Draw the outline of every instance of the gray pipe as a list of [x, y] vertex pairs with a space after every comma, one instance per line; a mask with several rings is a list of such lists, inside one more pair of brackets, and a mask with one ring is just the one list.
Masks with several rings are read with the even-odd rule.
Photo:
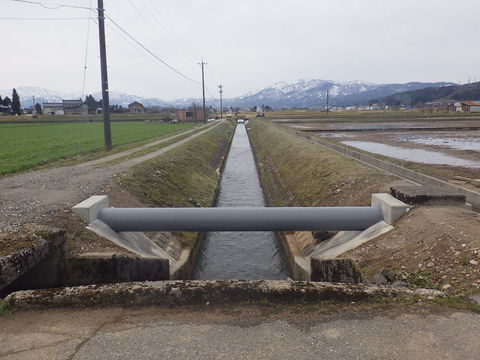
[[109, 225], [115, 231], [214, 231], [259, 231], [342, 230], [356, 231], [363, 230], [384, 219], [380, 208], [366, 207], [251, 207], [243, 207], [229, 208], [221, 207], [219, 208], [103, 208], [98, 215], [98, 219]]

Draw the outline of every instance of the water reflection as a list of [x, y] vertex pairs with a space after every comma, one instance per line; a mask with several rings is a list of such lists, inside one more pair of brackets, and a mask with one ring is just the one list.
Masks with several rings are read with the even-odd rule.
[[459, 158], [438, 152], [419, 149], [415, 149], [393, 146], [375, 142], [355, 141], [342, 141], [343, 144], [373, 153], [398, 159], [403, 160], [421, 163], [439, 165], [443, 165], [458, 166], [472, 168], [480, 168], [480, 161], [475, 161]]

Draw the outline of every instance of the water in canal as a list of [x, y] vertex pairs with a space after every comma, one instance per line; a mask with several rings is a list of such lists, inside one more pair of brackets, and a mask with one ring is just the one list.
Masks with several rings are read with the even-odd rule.
[[[194, 275], [196, 279], [210, 280], [215, 279], [244, 279], [248, 280], [261, 279], [273, 280], [278, 279], [286, 279], [287, 275], [285, 263], [277, 236], [272, 232], [208, 232], [199, 255]], [[237, 125], [220, 183], [220, 190], [217, 207], [265, 207], [264, 197], [247, 133], [245, 124], [239, 123]]]

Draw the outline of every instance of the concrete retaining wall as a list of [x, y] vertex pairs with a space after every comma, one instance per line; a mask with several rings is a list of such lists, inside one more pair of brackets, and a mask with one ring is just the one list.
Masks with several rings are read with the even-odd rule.
[[169, 280], [169, 262], [165, 259], [139, 257], [105, 253], [86, 253], [78, 256], [68, 257], [63, 260], [59, 269], [60, 286], [71, 286], [108, 283], [134, 281], [165, 280]]
[[352, 260], [348, 258], [330, 259], [324, 260], [313, 257], [311, 259], [311, 281], [345, 283], [362, 283], [362, 277]]
[[41, 274], [43, 269], [57, 266], [61, 259], [63, 254], [63, 247], [66, 240], [65, 231], [59, 230], [51, 233], [47, 236], [38, 238], [34, 246], [26, 248], [7, 256], [0, 257], [0, 291], [4, 289], [22, 277], [31, 272], [30, 280], [34, 282], [36, 277], [43, 277], [43, 282], [52, 283], [56, 280], [49, 275]]
[[446, 296], [443, 292], [437, 290], [423, 289], [411, 289], [369, 285], [281, 281], [232, 281], [225, 280], [221, 281], [165, 281], [84, 286], [77, 287], [30, 291], [22, 291], [11, 294], [6, 299], [14, 309], [25, 309], [49, 306], [91, 306], [98, 307], [115, 306], [162, 305], [166, 306], [189, 305], [198, 305], [235, 304], [247, 302], [274, 303], [291, 302], [297, 300], [317, 302], [326, 301], [357, 301], [387, 297], [399, 299], [411, 297], [429, 299]]
[[397, 175], [422, 185], [425, 185], [442, 187], [457, 191], [466, 195], [467, 202], [471, 204], [474, 211], [480, 212], [480, 193], [461, 188], [443, 181], [416, 172], [362, 153], [349, 149], [345, 147], [327, 142], [314, 137], [310, 135], [300, 134], [300, 136], [304, 137], [326, 148], [337, 152], [389, 172]]

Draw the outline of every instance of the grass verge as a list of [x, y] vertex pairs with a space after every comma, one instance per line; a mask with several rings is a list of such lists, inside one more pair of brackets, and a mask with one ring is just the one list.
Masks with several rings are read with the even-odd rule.
[[[116, 177], [117, 183], [130, 192], [141, 201], [149, 206], [164, 207], [209, 207], [213, 205], [220, 177], [219, 169], [228, 150], [233, 132], [233, 123], [226, 122], [196, 138], [160, 156], [136, 166], [128, 173]], [[179, 240], [188, 246], [192, 246], [196, 240], [196, 234], [188, 233], [182, 233]]]
[[104, 163], [104, 165], [110, 165], [120, 163], [130, 159], [139, 157], [161, 149], [166, 147], [186, 138], [215, 125], [216, 124], [210, 124], [199, 128], [193, 131], [175, 136], [174, 138], [160, 143], [134, 152], [130, 154], [114, 160]]
[[399, 180], [395, 177], [376, 170], [323, 148], [297, 136], [270, 122], [261, 120], [253, 120], [248, 124], [251, 128], [249, 134], [259, 167], [263, 185], [269, 204], [273, 206], [358, 206], [370, 204], [371, 193], [387, 191], [391, 182]]

